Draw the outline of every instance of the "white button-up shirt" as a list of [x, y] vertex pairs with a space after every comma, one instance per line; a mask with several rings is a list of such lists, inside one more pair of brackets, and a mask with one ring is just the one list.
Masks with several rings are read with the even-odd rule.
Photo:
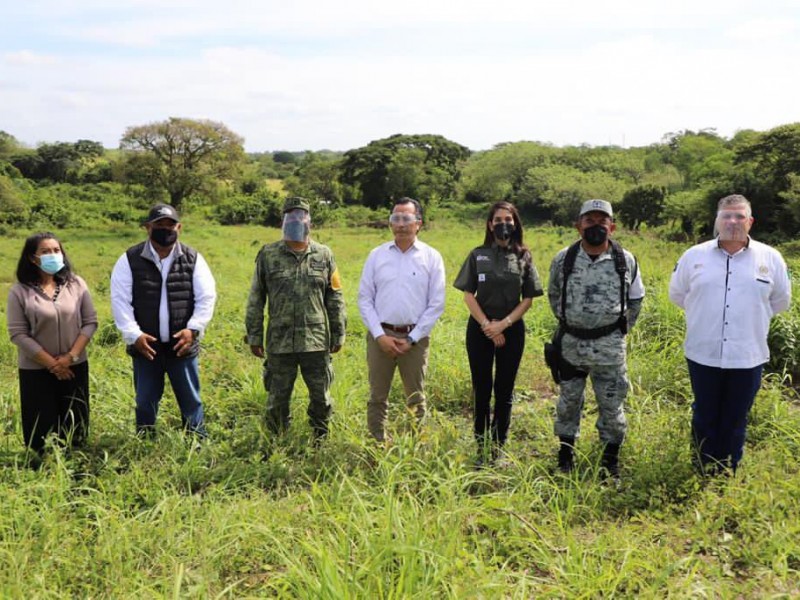
[[770, 321], [775, 314], [788, 308], [791, 300], [791, 286], [785, 262], [777, 250], [751, 239], [746, 247], [730, 256], [715, 239], [695, 246], [686, 251], [677, 264], [670, 281], [669, 298], [685, 310], [686, 324], [685, 354], [688, 359], [706, 366], [730, 369], [755, 367], [769, 361], [767, 338]]
[[374, 338], [385, 334], [381, 323], [396, 325], [415, 325], [408, 337], [415, 342], [429, 335], [435, 323], [442, 313], [445, 305], [445, 272], [443, 260], [439, 252], [423, 242], [417, 240], [406, 252], [402, 252], [393, 241], [382, 244], [371, 251], [364, 265], [359, 287], [358, 304], [362, 320]]
[[[133, 307], [133, 277], [127, 256], [125, 252], [117, 261], [112, 271], [111, 280], [111, 299], [112, 313], [117, 327], [120, 331], [124, 342], [129, 345], [133, 344], [143, 333], [135, 319]], [[205, 329], [212, 318], [216, 299], [215, 281], [207, 263], [198, 251], [192, 281], [194, 297], [194, 310], [187, 324], [187, 329], [198, 330], [198, 338], [203, 336]], [[170, 342], [169, 329], [169, 307], [167, 297], [166, 277], [172, 266], [175, 256], [176, 243], [168, 256], [161, 259], [148, 240], [146, 248], [153, 258], [162, 275], [162, 284], [159, 311], [159, 337], [161, 342]]]

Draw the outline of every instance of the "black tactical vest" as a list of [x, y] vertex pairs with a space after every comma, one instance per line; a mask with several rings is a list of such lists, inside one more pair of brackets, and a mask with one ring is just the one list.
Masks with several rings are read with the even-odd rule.
[[[136, 321], [143, 332], [160, 339], [159, 328], [159, 309], [161, 296], [162, 274], [145, 247], [146, 241], [130, 248], [126, 253], [133, 278], [133, 297], [132, 304]], [[170, 271], [167, 276], [167, 298], [169, 314], [169, 336], [185, 328], [194, 311], [193, 275], [197, 254], [196, 250], [176, 242], [175, 255]], [[198, 352], [198, 344], [196, 340], [186, 357], [195, 356]]]

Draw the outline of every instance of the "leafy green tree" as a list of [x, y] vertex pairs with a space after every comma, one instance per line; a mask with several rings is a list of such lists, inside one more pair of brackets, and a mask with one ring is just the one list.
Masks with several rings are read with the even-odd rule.
[[800, 218], [796, 211], [797, 178], [800, 174], [800, 122], [780, 126], [754, 136], [738, 146], [735, 152], [736, 171], [727, 181], [727, 188], [745, 195], [752, 202], [757, 220], [756, 225], [759, 235], [781, 239], [796, 236], [800, 231]]
[[[25, 178], [37, 181], [49, 181], [53, 183], [67, 182], [74, 183], [105, 181], [110, 180], [111, 174], [110, 168], [104, 170], [94, 170], [98, 163], [109, 163], [103, 158], [105, 151], [101, 143], [89, 140], [79, 140], [74, 143], [67, 142], [45, 143], [37, 147], [35, 151], [21, 151], [11, 157], [11, 162]], [[91, 172], [92, 176], [85, 182], [82, 176]]]
[[462, 162], [470, 156], [469, 149], [438, 135], [407, 135], [397, 134], [386, 138], [370, 142], [367, 146], [347, 151], [344, 156], [341, 179], [350, 193], [346, 200], [351, 203], [361, 203], [372, 208], [382, 207], [398, 196], [413, 195], [409, 189], [399, 189], [398, 181], [418, 181], [422, 174], [410, 174], [407, 169], [426, 170], [432, 175], [437, 169], [435, 176], [428, 177], [427, 184], [437, 181], [436, 189], [427, 191], [441, 197], [448, 197], [454, 193]]
[[0, 130], [0, 160], [6, 159], [11, 155], [19, 150], [21, 146], [15, 137], [6, 131]]
[[696, 132], [687, 130], [676, 133], [670, 133], [665, 136], [662, 151], [665, 162], [674, 165], [683, 178], [683, 189], [696, 188], [702, 184], [723, 179], [729, 175], [733, 166], [734, 152], [727, 147], [727, 141], [718, 135], [713, 129], [707, 129]]
[[465, 201], [485, 203], [504, 200], [519, 204], [519, 195], [524, 186], [527, 173], [531, 168], [544, 166], [554, 162], [557, 150], [551, 146], [535, 142], [500, 143], [491, 150], [475, 154], [464, 166], [459, 183], [460, 195]]
[[656, 226], [662, 223], [662, 217], [665, 201], [666, 192], [664, 188], [648, 184], [635, 187], [626, 191], [622, 199], [615, 208], [621, 223], [627, 228], [638, 230], [642, 223], [652, 226]]
[[129, 177], [134, 180], [166, 192], [172, 205], [178, 208], [188, 196], [210, 188], [216, 179], [230, 178], [237, 174], [244, 158], [243, 139], [220, 122], [171, 117], [165, 121], [130, 127], [125, 132], [120, 142], [120, 148], [130, 152]]
[[343, 203], [343, 187], [339, 180], [341, 159], [334, 156], [328, 156], [308, 151], [304, 156], [293, 175], [287, 178], [284, 183], [285, 189], [289, 195], [300, 196], [315, 200], [331, 206], [337, 206]]
[[618, 202], [627, 187], [626, 183], [603, 171], [585, 172], [570, 166], [559, 164], [531, 168], [526, 174], [517, 205], [525, 212], [533, 216], [550, 220], [557, 225], [570, 225], [575, 222], [581, 205], [585, 200], [593, 198], [602, 198], [614, 203]]
[[276, 151], [272, 153], [272, 158], [275, 163], [284, 164], [294, 164], [297, 162], [297, 158], [293, 152], [287, 151], [282, 150], [280, 151]]
[[0, 175], [0, 223], [15, 225], [24, 225], [29, 211], [22, 194], [15, 181], [5, 175]]

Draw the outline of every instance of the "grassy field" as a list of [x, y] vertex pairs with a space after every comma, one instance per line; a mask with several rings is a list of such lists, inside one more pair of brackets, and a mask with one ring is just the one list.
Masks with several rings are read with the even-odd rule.
[[[16, 349], [9, 343], [3, 316], [0, 335], [0, 597], [225, 597], [262, 596], [332, 598], [657, 597], [800, 597], [800, 421], [794, 392], [778, 375], [769, 375], [754, 407], [744, 461], [736, 478], [702, 482], [692, 473], [689, 450], [690, 389], [681, 347], [683, 318], [665, 297], [669, 274], [683, 246], [628, 234], [618, 238], [638, 255], [648, 292], [640, 322], [630, 336], [629, 437], [622, 451], [622, 488], [604, 485], [596, 478], [599, 455], [593, 400], [587, 403], [578, 467], [571, 477], [554, 474], [556, 443], [552, 430], [555, 391], [541, 358], [541, 347], [555, 323], [544, 298], [537, 299], [526, 317], [527, 345], [519, 378], [509, 446], [509, 466], [474, 472], [469, 373], [464, 347], [466, 311], [459, 292], [449, 287], [446, 311], [432, 337], [428, 392], [432, 414], [419, 434], [413, 435], [397, 385], [390, 417], [395, 444], [383, 451], [368, 441], [365, 419], [368, 388], [364, 355], [364, 331], [355, 302], [361, 266], [369, 250], [390, 235], [385, 231], [356, 228], [324, 229], [314, 234], [335, 251], [343, 278], [349, 318], [347, 346], [335, 358], [335, 413], [329, 440], [313, 450], [305, 414], [307, 395], [299, 379], [293, 403], [294, 421], [290, 432], [276, 440], [263, 427], [264, 398], [259, 363], [243, 346], [243, 312], [255, 255], [261, 244], [279, 238], [279, 231], [255, 227], [223, 227], [187, 220], [183, 240], [204, 253], [216, 277], [220, 298], [207, 336], [201, 366], [210, 441], [198, 449], [179, 432], [180, 418], [171, 392], [164, 396], [157, 440], [135, 439], [131, 368], [110, 316], [109, 275], [116, 258], [130, 245], [144, 238], [141, 229], [60, 231], [75, 266], [91, 287], [102, 323], [90, 347], [93, 428], [87, 448], [69, 453], [54, 448], [40, 472], [25, 468], [19, 421]], [[482, 226], [437, 222], [421, 236], [443, 253], [450, 283], [467, 252], [483, 239]], [[570, 229], [531, 229], [526, 236], [543, 279], [553, 254], [576, 237]], [[6, 298], [25, 232], [0, 239], [0, 295]]]

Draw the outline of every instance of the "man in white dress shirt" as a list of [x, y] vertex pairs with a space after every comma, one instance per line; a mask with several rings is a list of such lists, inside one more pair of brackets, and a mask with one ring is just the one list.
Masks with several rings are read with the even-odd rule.
[[369, 372], [370, 394], [367, 412], [368, 427], [372, 436], [381, 443], [385, 440], [385, 425], [388, 407], [388, 397], [395, 368], [399, 369], [406, 397], [407, 408], [419, 421], [425, 416], [426, 408], [424, 381], [427, 368], [430, 332], [443, 311], [445, 303], [445, 269], [440, 253], [416, 238], [422, 224], [422, 210], [419, 201], [409, 198], [401, 198], [395, 202], [389, 221], [395, 240], [385, 243], [372, 250], [365, 263], [360, 282], [358, 297], [359, 312], [367, 329], [367, 360]]
[[790, 306], [791, 286], [785, 262], [778, 251], [749, 237], [749, 232], [754, 221], [749, 201], [743, 195], [731, 195], [720, 199], [715, 224], [716, 238], [688, 249], [677, 263], [671, 279], [669, 291], [670, 300], [685, 310], [686, 323], [685, 353], [694, 394], [692, 432], [700, 470], [705, 474], [735, 471], [743, 453], [748, 414], [760, 386], [763, 366], [769, 359], [767, 336], [771, 317]]
[[136, 423], [138, 432], [153, 434], [160, 401], [163, 393], [165, 374], [169, 378], [181, 412], [184, 429], [205, 437], [204, 413], [200, 395], [198, 360], [199, 342], [213, 314], [216, 297], [215, 283], [207, 263], [197, 251], [177, 241], [181, 230], [180, 217], [171, 205], [158, 204], [151, 209], [145, 224], [149, 239], [130, 248], [117, 261], [111, 274], [111, 297], [113, 317], [133, 362], [134, 385], [136, 394]]

